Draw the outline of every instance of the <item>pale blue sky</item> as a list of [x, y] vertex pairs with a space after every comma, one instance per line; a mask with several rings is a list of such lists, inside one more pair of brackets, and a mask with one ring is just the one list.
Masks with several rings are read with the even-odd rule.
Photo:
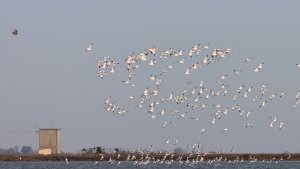
[[[292, 108], [296, 93], [300, 91], [299, 69], [294, 65], [300, 62], [300, 36], [299, 9], [300, 1], [239, 1], [235, 0], [223, 1], [73, 1], [7, 1], [0, 2], [0, 125], [0, 148], [27, 145], [38, 148], [38, 137], [35, 132], [36, 128], [56, 127], [62, 129], [62, 150], [68, 152], [73, 152], [82, 148], [97, 145], [134, 148], [154, 145], [154, 149], [173, 149], [179, 146], [185, 148], [189, 144], [202, 142], [204, 151], [230, 151], [233, 146], [239, 152], [299, 152], [300, 107]], [[202, 120], [195, 122], [190, 119], [192, 112], [185, 119], [181, 119], [168, 128], [162, 130], [162, 121], [171, 119], [150, 119], [146, 109], [135, 109], [136, 104], [129, 103], [126, 99], [129, 95], [138, 96], [149, 83], [144, 77], [159, 71], [145, 66], [137, 71], [139, 86], [135, 89], [123, 87], [122, 81], [127, 78], [124, 60], [131, 52], [139, 53], [155, 45], [162, 50], [170, 48], [188, 50], [196, 43], [203, 45], [209, 42], [212, 48], [232, 48], [233, 52], [231, 56], [203, 70], [199, 70], [190, 77], [184, 76], [185, 66], [180, 67], [167, 76], [160, 90], [160, 96], [167, 96], [170, 92], [186, 88], [193, 89], [200, 79], [210, 81], [212, 88], [217, 86], [213, 82], [218, 80], [220, 75], [229, 74], [226, 82], [233, 93], [241, 84], [254, 86], [257, 91], [262, 84], [269, 83], [270, 94], [274, 92], [285, 92], [286, 96], [269, 104], [262, 110], [251, 102], [241, 101], [242, 105], [252, 112], [251, 121], [254, 125], [254, 129], [244, 129], [245, 122], [237, 115], [232, 115], [220, 120], [214, 127], [209, 122], [213, 109], [203, 116]], [[121, 63], [114, 74], [110, 74], [103, 81], [97, 77], [97, 62], [105, 56], [110, 56]], [[102, 104], [110, 95], [122, 107], [128, 108], [129, 112], [125, 117], [114, 116], [111, 112], [106, 112]], [[278, 114], [278, 121], [287, 122], [280, 132], [277, 126], [273, 128], [268, 127], [270, 118]], [[228, 106], [233, 104], [230, 96], [220, 100], [210, 102], [210, 104], [219, 103]], [[260, 62], [265, 62], [262, 72], [257, 73], [251, 70]], [[178, 145], [174, 146], [160, 144], [168, 139], [172, 141], [179, 140]], [[233, 126], [228, 133], [220, 134], [221, 129], [229, 125]], [[88, 53], [83, 50], [92, 42], [94, 51]], [[238, 77], [231, 72], [236, 68], [243, 70], [242, 74]], [[248, 57], [254, 57], [253, 62], [246, 65], [242, 61]], [[175, 108], [184, 109], [184, 106], [165, 105], [168, 110]], [[15, 38], [11, 33], [14, 27], [20, 31]], [[204, 127], [208, 130], [206, 135], [201, 135], [199, 130]], [[192, 81], [191, 85], [185, 82]]]

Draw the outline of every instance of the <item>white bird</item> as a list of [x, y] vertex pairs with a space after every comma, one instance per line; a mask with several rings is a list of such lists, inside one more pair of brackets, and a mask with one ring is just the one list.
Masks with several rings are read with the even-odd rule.
[[273, 127], [275, 122], [277, 121], [277, 119], [278, 115], [276, 115], [273, 119], [270, 117], [272, 119], [269, 125], [271, 127]]
[[268, 101], [264, 101], [258, 106], [261, 108], [265, 106]]
[[168, 100], [171, 100], [172, 102], [173, 98], [173, 91], [168, 98]]
[[229, 130], [229, 129], [231, 126], [228, 127], [223, 129], [222, 133], [230, 131]]
[[181, 114], [180, 115], [177, 119], [184, 118], [187, 112], [185, 112]]
[[231, 48], [227, 48], [224, 50], [225, 54], [229, 54], [232, 53], [232, 49]]
[[98, 164], [98, 161], [95, 161], [94, 164], [94, 166]]
[[157, 63], [155, 59], [151, 59], [153, 60], [150, 60], [149, 65], [152, 66], [153, 66]]
[[300, 68], [300, 64], [296, 64], [296, 66]]
[[154, 45], [153, 47], [148, 49], [149, 50], [151, 54], [155, 55], [157, 53], [158, 49], [158, 47], [157, 49]]
[[163, 128], [166, 128], [168, 124], [171, 124], [173, 122], [169, 122], [165, 121], [163, 124]]
[[262, 69], [264, 63], [262, 61], [257, 67], [257, 68]]
[[179, 61], [180, 64], [184, 64], [185, 62], [184, 58]]
[[115, 72], [115, 67], [111, 67], [110, 72], [113, 73]]
[[222, 80], [225, 80], [228, 75], [225, 74], [225, 75], [220, 76], [221, 81]]
[[269, 125], [270, 127], [274, 127], [273, 126], [274, 121], [271, 121]]
[[171, 65], [166, 66], [167, 68], [172, 69], [173, 67], [172, 63]]
[[207, 104], [202, 104], [200, 107], [201, 112], [202, 111], [206, 108]]
[[200, 131], [201, 135], [202, 133], [203, 135], [206, 130], [206, 128], [202, 128]]
[[250, 127], [253, 128], [253, 125], [249, 123], [246, 125], [246, 128]]
[[243, 61], [246, 62], [251, 62], [253, 59], [253, 57], [249, 57], [251, 58], [247, 58]]
[[146, 61], [147, 59], [147, 53], [141, 53], [137, 56], [143, 61]]
[[156, 79], [156, 82], [157, 88], [160, 83], [161, 83], [162, 79]]
[[92, 48], [93, 44], [92, 43], [84, 50], [87, 51], [92, 51], [93, 49]]
[[129, 96], [128, 99], [130, 101], [132, 101], [133, 97], [134, 96]]
[[183, 55], [183, 51], [185, 51], [180, 49], [173, 55], [179, 57]]
[[157, 94], [158, 96], [159, 89], [158, 88], [152, 91], [152, 94], [156, 96]]
[[210, 44], [209, 42], [205, 45], [204, 46], [203, 48], [205, 49], [208, 49]]
[[190, 68], [187, 68], [186, 72], [184, 73], [187, 75], [191, 74], [190, 73]]
[[215, 119], [217, 118], [213, 118], [211, 122], [213, 124], [215, 124]]
[[241, 74], [241, 70], [234, 69], [234, 73], [240, 75]]
[[248, 93], [247, 90], [244, 94], [244, 97], [247, 98], [248, 97]]
[[201, 44], [195, 44], [192, 48], [193, 51], [197, 51], [200, 45]]
[[162, 144], [169, 144], [170, 143], [170, 139], [168, 139]]
[[246, 119], [248, 119], [251, 113], [249, 110], [246, 115]]
[[155, 80], [157, 76], [155, 75], [150, 75], [149, 80], [154, 81]]
[[198, 117], [194, 118], [196, 117], [191, 117], [192, 120], [194, 120], [198, 121], [200, 119]]
[[202, 86], [207, 82], [202, 80], [201, 80], [199, 84], [200, 87], [204, 87]]
[[247, 92], [251, 92], [252, 91], [252, 87], [250, 86], [247, 90]]
[[203, 59], [202, 63], [207, 64], [211, 63], [210, 62], [210, 59], [209, 61], [208, 56], [207, 56]]
[[65, 158], [66, 163], [68, 166], [69, 163], [68, 158]]
[[192, 69], [197, 69], [201, 68], [199, 64], [200, 63], [196, 63], [192, 65]]
[[155, 114], [151, 114], [151, 119], [155, 119], [156, 117], [156, 115]]
[[254, 72], [259, 72], [260, 69], [256, 68], [255, 67]]
[[278, 121], [277, 120], [278, 115], [276, 115], [272, 121], [274, 122]]
[[228, 114], [229, 108], [228, 108], [224, 110], [223, 114], [226, 115]]
[[281, 130], [282, 129], [284, 124], [286, 124], [284, 122], [280, 122], [279, 129]]
[[165, 114], [165, 109], [162, 109], [160, 114], [163, 115]]
[[192, 50], [189, 50], [189, 54], [188, 54], [190, 58], [193, 56], [194, 50], [190, 49]]
[[146, 89], [145, 88], [143, 92], [142, 95], [143, 96], [147, 97], [148, 93], [148, 86]]
[[254, 70], [255, 72], [259, 72], [263, 67], [264, 63], [262, 62], [259, 64], [258, 64]]

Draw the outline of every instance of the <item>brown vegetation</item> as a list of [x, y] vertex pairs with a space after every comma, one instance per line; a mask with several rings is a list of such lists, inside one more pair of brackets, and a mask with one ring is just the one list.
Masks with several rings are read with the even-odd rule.
[[[103, 161], [107, 161], [111, 158], [115, 160], [122, 161], [126, 160], [128, 155], [127, 153], [123, 153], [119, 154], [72, 154], [50, 155], [25, 155], [27, 156], [21, 155], [0, 155], [0, 161], [65, 161], [66, 157], [70, 161], [99, 161], [103, 155]], [[300, 153], [292, 153], [294, 154], [289, 153], [273, 154], [269, 153], [251, 154], [242, 154], [234, 153], [222, 154], [213, 153], [209, 154], [172, 154], [167, 155], [166, 160], [170, 160], [171, 158], [175, 160], [182, 156], [182, 160], [189, 158], [189, 160], [195, 159], [200, 156], [204, 158], [204, 160], [212, 160], [217, 158], [221, 158], [224, 160], [232, 160], [232, 161], [237, 159], [246, 161], [256, 159], [259, 161], [276, 159], [277, 160], [300, 160]], [[161, 159], [165, 156], [165, 154], [151, 153], [150, 152], [149, 156], [156, 160]], [[136, 159], [139, 159], [146, 154], [135, 153]], [[134, 154], [130, 154], [131, 156]]]

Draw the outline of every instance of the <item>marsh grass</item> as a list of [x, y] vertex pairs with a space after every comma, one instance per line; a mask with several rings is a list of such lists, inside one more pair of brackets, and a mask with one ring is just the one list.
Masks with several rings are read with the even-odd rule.
[[[163, 153], [148, 153], [148, 157], [156, 160], [165, 158], [165, 160], [169, 160], [173, 159], [175, 162], [180, 156], [183, 161], [187, 159], [192, 160], [197, 158], [202, 157], [206, 160], [222, 159], [223, 160], [230, 160], [232, 161], [237, 159], [241, 160], [248, 161], [255, 159], [259, 161], [268, 160], [300, 160], [300, 153], [281, 153], [277, 154], [269, 153], [258, 153], [254, 154], [246, 153], [224, 153], [220, 154], [216, 153], [202, 154], [178, 154], [174, 153], [166, 155]], [[122, 152], [124, 153], [112, 154], [71, 154], [49, 155], [25, 155], [27, 156], [19, 155], [0, 155], [0, 161], [65, 161], [66, 157], [70, 161], [99, 161], [103, 155], [103, 161], [108, 161], [111, 157], [111, 159], [119, 161], [123, 161], [127, 160], [128, 154], [133, 155], [138, 159], [142, 159], [146, 157], [146, 155], [141, 153], [128, 153]]]

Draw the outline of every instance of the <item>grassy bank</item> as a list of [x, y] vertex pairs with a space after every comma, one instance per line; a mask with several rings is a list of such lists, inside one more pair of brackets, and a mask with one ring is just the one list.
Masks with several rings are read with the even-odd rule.
[[[233, 161], [234, 160], [242, 160], [246, 161], [251, 160], [256, 160], [260, 161], [267, 160], [300, 160], [300, 153], [291, 153], [293, 154], [288, 153], [274, 154], [268, 153], [246, 154], [248, 153], [240, 154], [236, 153], [222, 154], [214, 154], [216, 153], [208, 154], [174, 154], [176, 153], [166, 154], [150, 153], [146, 154], [136, 153], [132, 154], [123, 153], [118, 154], [71, 154], [49, 155], [25, 155], [27, 156], [21, 155], [0, 155], [0, 161], [65, 161], [66, 157], [70, 161], [98, 161], [102, 160], [107, 161], [111, 159], [119, 161], [123, 161], [127, 160], [129, 154], [131, 156], [130, 160], [137, 160], [148, 158], [154, 160], [162, 159], [169, 160], [175, 160], [180, 159], [184, 160], [189, 159], [189, 160], [198, 159], [202, 157], [205, 160], [212, 160], [216, 159], [229, 160]], [[136, 158], [132, 159], [133, 155]]]

